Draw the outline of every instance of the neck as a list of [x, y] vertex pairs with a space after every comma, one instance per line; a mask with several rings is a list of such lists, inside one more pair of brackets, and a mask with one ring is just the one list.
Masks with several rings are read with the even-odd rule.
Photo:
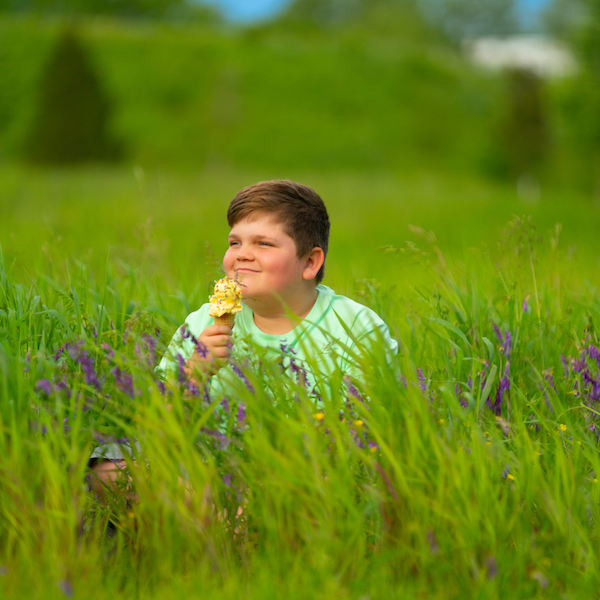
[[289, 332], [297, 326], [300, 320], [304, 319], [309, 313], [317, 300], [318, 294], [317, 290], [313, 288], [309, 294], [297, 299], [294, 303], [286, 304], [275, 298], [273, 302], [245, 301], [252, 310], [254, 315], [254, 321], [257, 327], [265, 333], [275, 335], [281, 335]]

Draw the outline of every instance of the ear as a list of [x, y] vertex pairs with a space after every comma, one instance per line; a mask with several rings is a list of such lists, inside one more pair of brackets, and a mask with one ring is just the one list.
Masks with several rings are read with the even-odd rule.
[[304, 280], [311, 280], [315, 279], [324, 262], [325, 258], [323, 250], [319, 247], [314, 247], [305, 260], [305, 267], [302, 275]]

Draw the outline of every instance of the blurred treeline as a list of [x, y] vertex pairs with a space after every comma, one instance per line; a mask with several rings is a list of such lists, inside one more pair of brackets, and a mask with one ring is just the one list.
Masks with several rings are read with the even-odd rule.
[[[600, 41], [593, 33], [600, 22], [598, 0], [560, 1], [549, 11], [551, 23], [560, 23], [560, 36], [569, 42], [579, 62], [578, 74], [561, 80], [542, 80], [527, 72], [488, 73], [469, 65], [461, 52], [460, 37], [472, 34], [507, 34], [514, 19], [514, 5], [507, 0], [474, 3], [467, 0], [438, 0], [430, 0], [419, 6], [411, 0], [297, 0], [284, 13], [268, 23], [243, 27], [227, 25], [213, 7], [174, 0], [66, 0], [62, 4], [40, 0], [0, 1], [0, 161], [67, 163], [88, 160], [119, 160], [148, 167], [203, 168], [220, 165], [234, 168], [332, 170], [417, 169], [473, 173], [513, 181], [524, 175], [595, 192], [600, 189]], [[61, 150], [67, 136], [88, 137], [87, 149], [73, 155]], [[557, 19], [562, 10], [575, 17]]]

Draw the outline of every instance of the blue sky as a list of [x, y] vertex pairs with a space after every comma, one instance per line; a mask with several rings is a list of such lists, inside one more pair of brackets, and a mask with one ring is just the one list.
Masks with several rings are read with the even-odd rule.
[[[227, 18], [233, 21], [240, 22], [249, 22], [263, 19], [269, 17], [282, 9], [285, 5], [289, 4], [291, 0], [209, 0], [209, 1], [221, 6]], [[522, 14], [526, 21], [534, 19], [539, 10], [549, 4], [551, 0], [517, 0], [519, 6]]]

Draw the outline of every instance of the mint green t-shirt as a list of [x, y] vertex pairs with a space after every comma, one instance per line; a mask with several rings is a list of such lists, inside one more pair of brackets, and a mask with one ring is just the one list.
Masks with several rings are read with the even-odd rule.
[[[266, 360], [283, 360], [283, 368], [291, 357], [306, 372], [309, 386], [314, 386], [316, 382], [321, 381], [338, 369], [343, 373], [360, 378], [354, 358], [363, 346], [367, 348], [375, 344], [386, 353], [387, 362], [391, 364], [398, 350], [398, 343], [391, 337], [388, 327], [373, 310], [333, 291], [323, 284], [316, 287], [318, 293], [317, 300], [308, 315], [290, 332], [278, 335], [264, 333], [255, 325], [253, 311], [244, 304], [241, 312], [237, 314], [233, 331], [234, 346], [232, 358], [240, 360], [252, 352], [251, 346], [256, 345], [266, 350]], [[183, 339], [181, 326], [171, 340], [169, 347], [158, 368], [168, 379], [176, 376], [178, 365], [177, 354], [187, 361], [196, 349], [191, 337]], [[213, 318], [208, 315], [209, 307], [208, 302], [187, 317], [185, 321], [191, 335], [197, 339], [204, 329], [213, 323]], [[227, 376], [222, 368], [217, 377], [213, 377], [211, 387], [215, 391], [224, 387]]]

